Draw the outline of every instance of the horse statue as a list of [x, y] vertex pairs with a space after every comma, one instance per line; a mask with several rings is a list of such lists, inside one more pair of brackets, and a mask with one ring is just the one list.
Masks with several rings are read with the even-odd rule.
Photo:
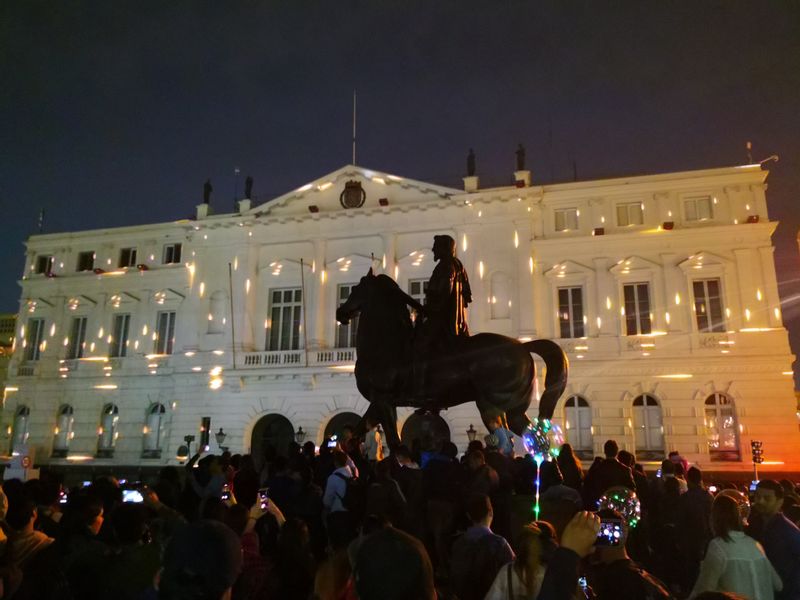
[[[545, 388], [539, 403], [539, 419], [550, 419], [567, 382], [568, 360], [562, 349], [550, 340], [523, 341], [492, 333], [483, 333], [458, 339], [449, 351], [436, 356], [415, 358], [413, 341], [415, 332], [408, 305], [424, 313], [424, 307], [400, 289], [396, 282], [386, 274], [374, 275], [371, 269], [352, 290], [349, 297], [336, 311], [336, 320], [345, 325], [356, 315], [360, 315], [357, 333], [355, 375], [357, 388], [370, 405], [362, 420], [360, 430], [368, 417], [382, 424], [391, 448], [400, 443], [397, 427], [397, 406], [407, 406], [434, 411], [474, 401], [486, 426], [504, 416], [510, 430], [520, 436], [532, 425], [526, 414], [530, 404], [535, 368], [531, 352], [539, 355], [546, 364]], [[426, 360], [425, 394], [422, 399], [412, 393], [414, 360]]]

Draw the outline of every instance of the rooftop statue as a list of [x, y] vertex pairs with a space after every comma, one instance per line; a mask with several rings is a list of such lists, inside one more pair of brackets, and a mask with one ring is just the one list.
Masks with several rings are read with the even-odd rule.
[[516, 151], [515, 150], [516, 158], [516, 170], [521, 171], [525, 170], [525, 164], [526, 152], [524, 147], [520, 142]]
[[467, 176], [474, 176], [476, 172], [475, 154], [472, 148], [470, 148], [467, 158]]
[[[486, 426], [494, 426], [499, 418], [505, 420], [510, 430], [520, 436], [532, 426], [526, 412], [530, 404], [535, 368], [531, 353], [541, 355], [546, 365], [545, 389], [539, 402], [539, 419], [550, 419], [566, 386], [568, 367], [567, 357], [559, 346], [550, 340], [521, 341], [493, 333], [482, 333], [470, 336], [466, 321], [466, 306], [472, 300], [467, 276], [462, 264], [454, 256], [454, 241], [448, 236], [435, 236], [434, 255], [439, 262], [432, 275], [424, 305], [402, 291], [395, 281], [385, 274], [375, 275], [371, 269], [351, 291], [350, 296], [336, 311], [336, 320], [345, 325], [356, 315], [360, 315], [356, 341], [357, 353], [355, 375], [358, 391], [371, 403], [363, 419], [372, 418], [383, 424], [390, 446], [399, 445], [396, 407], [407, 406], [434, 412], [449, 407], [474, 401]], [[413, 323], [408, 308], [414, 308], [419, 315]]]
[[209, 204], [210, 200], [211, 193], [213, 192], [213, 188], [209, 179], [208, 178], [204, 185], [203, 192], [203, 201], [205, 204]]
[[248, 175], [245, 180], [245, 184], [244, 199], [252, 199], [252, 194], [253, 180], [252, 176]]

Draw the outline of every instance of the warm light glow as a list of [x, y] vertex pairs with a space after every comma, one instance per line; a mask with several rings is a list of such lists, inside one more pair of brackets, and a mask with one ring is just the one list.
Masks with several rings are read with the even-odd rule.
[[101, 339], [103, 337], [104, 333], [104, 328], [102, 327], [100, 327], [97, 335], [98, 339]]
[[599, 329], [602, 327], [602, 321], [601, 317], [597, 317], [596, 320], [598, 330]]
[[91, 356], [89, 357], [84, 357], [79, 359], [79, 360], [84, 361], [107, 362], [109, 361], [108, 357], [100, 356]]
[[519, 237], [517, 229], [516, 231], [515, 229], [513, 239], [514, 243], [514, 247], [517, 248], [519, 247]]
[[192, 371], [197, 372], [201, 371], [202, 369], [202, 367], [198, 366], [194, 366], [196, 367], [192, 367]]
[[466, 234], [462, 234], [462, 252], [467, 252], [468, 247], [468, 243]]
[[93, 457], [88, 455], [70, 455], [66, 457], [66, 460], [76, 462], [82, 462], [89, 461], [93, 460]]
[[220, 378], [214, 378], [210, 380], [209, 384], [209, 388], [213, 390], [216, 390], [222, 387], [224, 381]]
[[185, 356], [190, 357], [194, 356], [195, 354], [195, 352], [193, 351], [187, 351], [186, 353], [185, 351]]
[[484, 265], [483, 261], [479, 261], [479, 278], [482, 279], [483, 279], [484, 275]]
[[144, 325], [142, 329], [142, 335], [145, 335], [145, 337], [148, 333], [148, 326], [146, 325]]
[[354, 363], [353, 365], [337, 365], [330, 367], [330, 368], [334, 370], [350, 372], [354, 372], [355, 367]]
[[665, 319], [667, 324], [669, 325], [671, 321], [670, 313], [668, 312], [666, 312], [665, 315]]
[[606, 307], [609, 311], [612, 307], [612, 303], [611, 298], [607, 296], [606, 301]]
[[6, 385], [5, 390], [6, 393], [11, 392], [15, 392], [19, 390], [20, 389], [16, 386], [7, 386]]
[[251, 286], [251, 282], [249, 278], [247, 278], [245, 284], [245, 290], [246, 294], [249, 294]]
[[234, 257], [233, 265], [233, 269], [234, 271], [238, 270], [238, 266], [239, 262], [238, 259], [238, 255]]
[[751, 320], [751, 312], [747, 307], [744, 312], [746, 320], [749, 321]]
[[148, 360], [152, 360], [165, 357], [170, 355], [165, 354], [161, 354], [151, 353], [153, 354], [148, 354], [144, 357]]
[[399, 276], [399, 266], [397, 265], [395, 265], [394, 270], [394, 279], [397, 280]]
[[327, 278], [327, 274], [325, 269], [322, 269], [320, 275], [320, 280], [323, 285], [325, 283]]
[[534, 261], [532, 257], [529, 257], [529, 270], [531, 274], [533, 274], [534, 268]]
[[382, 185], [386, 185], [386, 183], [384, 179], [380, 177], [373, 177], [372, 180], [373, 181], [377, 183]]
[[222, 372], [222, 367], [220, 366], [214, 366], [209, 372], [210, 375], [215, 377], [220, 375]]
[[54, 322], [51, 326], [49, 334], [51, 337], [55, 335], [56, 331], [56, 326]]
[[762, 300], [762, 293], [760, 289], [757, 289], [756, 296], [757, 300], [760, 301]]
[[318, 185], [318, 189], [319, 191], [323, 191], [333, 186], [333, 183], [329, 181]]
[[676, 293], [674, 298], [675, 302], [676, 305], [680, 305], [681, 301], [681, 297], [679, 293]]
[[224, 351], [220, 349], [218, 349], [213, 351], [213, 354], [220, 356], [224, 354]]
[[115, 384], [99, 384], [94, 386], [93, 385], [94, 389], [105, 390], [115, 390], [119, 387]]
[[775, 309], [774, 307], [774, 315], [776, 319], [780, 319], [781, 314], [780, 309], [776, 307]]
[[[783, 375], [793, 376], [793, 371], [786, 371], [782, 372], [782, 376]], [[8, 388], [6, 388], [7, 390], [8, 392]]]
[[677, 379], [689, 379], [693, 377], [693, 374], [677, 373], [677, 374], [659, 375], [658, 378]]

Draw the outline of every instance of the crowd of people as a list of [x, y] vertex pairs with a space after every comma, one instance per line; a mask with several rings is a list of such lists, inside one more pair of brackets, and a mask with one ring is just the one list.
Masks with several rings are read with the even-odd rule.
[[[530, 455], [515, 456], [508, 432], [499, 428], [460, 455], [454, 443], [417, 440], [410, 447], [385, 448], [376, 423], [370, 423], [364, 438], [347, 429], [321, 446], [291, 444], [283, 454], [269, 446], [264, 456], [195, 454], [183, 468], [165, 467], [149, 486], [102, 477], [67, 491], [56, 474], [43, 472], [39, 480], [5, 480], [0, 498], [0, 598], [26, 599], [203, 600], [307, 599], [324, 600], [378, 599], [531, 600], [701, 598], [800, 599], [800, 496], [791, 481], [762, 480], [753, 491], [730, 484], [704, 485], [702, 472], [675, 453], [664, 459], [658, 472], [647, 475], [635, 456], [607, 440], [603, 454], [586, 469], [567, 443], [555, 459], [538, 465]], [[642, 511], [637, 524], [619, 510], [597, 505], [607, 490], [623, 488], [636, 493]], [[607, 523], [620, 524], [612, 542], [598, 545], [598, 534]]]

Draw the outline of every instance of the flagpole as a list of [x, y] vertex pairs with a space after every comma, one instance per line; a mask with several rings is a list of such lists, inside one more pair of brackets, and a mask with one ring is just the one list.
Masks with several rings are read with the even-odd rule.
[[356, 91], [354, 88], [353, 93], [353, 108], [352, 131], [352, 164], [355, 165], [356, 163]]

